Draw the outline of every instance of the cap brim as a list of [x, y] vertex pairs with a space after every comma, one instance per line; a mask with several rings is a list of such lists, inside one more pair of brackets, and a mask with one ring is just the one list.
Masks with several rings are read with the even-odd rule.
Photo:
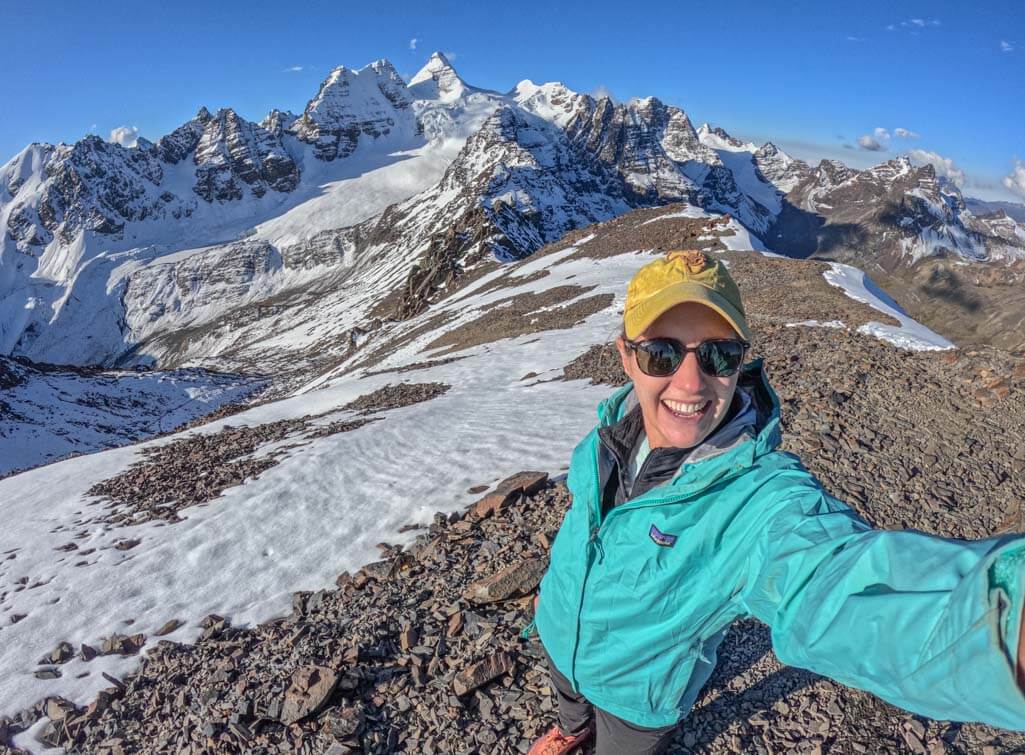
[[699, 303], [709, 307], [723, 317], [745, 341], [750, 341], [751, 337], [744, 316], [724, 297], [705, 286], [696, 283], [682, 282], [668, 287], [647, 298], [640, 303], [623, 318], [627, 339], [635, 339], [663, 314], [679, 304], [691, 302]]

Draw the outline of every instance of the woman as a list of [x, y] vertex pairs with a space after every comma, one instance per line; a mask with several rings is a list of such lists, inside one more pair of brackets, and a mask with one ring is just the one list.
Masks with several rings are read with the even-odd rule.
[[599, 405], [599, 424], [574, 450], [567, 483], [573, 499], [551, 551], [551, 562], [541, 586], [536, 619], [558, 703], [559, 723], [534, 744], [530, 755], [561, 755], [594, 737], [597, 755], [662, 752], [714, 669], [718, 647], [731, 621], [752, 615], [771, 627], [773, 648], [782, 662], [807, 668], [934, 719], [979, 720], [1004, 728], [1025, 729], [1025, 698], [1020, 689], [1023, 649], [1018, 644], [1025, 546], [1018, 536], [959, 542], [912, 531], [876, 531], [827, 492], [794, 455], [780, 451], [779, 404], [759, 360], [743, 366], [750, 336], [738, 290], [723, 264], [700, 253], [675, 251], [643, 267], [628, 285], [623, 334], [616, 342], [630, 384]]

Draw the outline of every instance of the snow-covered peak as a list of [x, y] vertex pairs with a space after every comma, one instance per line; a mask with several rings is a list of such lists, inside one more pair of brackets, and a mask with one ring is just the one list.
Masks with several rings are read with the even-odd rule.
[[716, 150], [722, 149], [735, 152], [742, 151], [753, 153], [758, 152], [758, 147], [750, 142], [743, 142], [733, 137], [720, 127], [712, 127], [707, 123], [703, 123], [696, 132], [702, 144]]
[[410, 80], [409, 89], [415, 98], [448, 102], [459, 99], [472, 89], [461, 78], [444, 55], [440, 52], [434, 52], [420, 71]]
[[303, 120], [323, 124], [337, 123], [353, 117], [377, 117], [381, 111], [408, 104], [407, 98], [395, 90], [397, 82], [403, 90], [402, 79], [387, 60], [379, 60], [356, 71], [343, 65], [333, 69], [321, 85], [317, 95], [308, 103], [303, 115]]
[[387, 59], [380, 59], [366, 66], [377, 75], [378, 79], [377, 85], [380, 90], [391, 103], [398, 109], [406, 108], [411, 103], [412, 98], [407, 88], [406, 84], [392, 64]]
[[213, 118], [206, 107], [200, 107], [196, 116], [173, 131], [157, 140], [156, 147], [164, 161], [175, 165], [180, 162], [195, 149], [206, 126]]
[[560, 82], [551, 82], [539, 85], [526, 78], [517, 84], [510, 94], [513, 100], [521, 107], [548, 121], [564, 128], [579, 110], [587, 106], [588, 97], [573, 91]]
[[794, 158], [771, 142], [767, 142], [753, 153], [753, 160], [763, 178], [768, 181], [784, 194], [788, 193], [804, 178], [809, 174], [810, 170], [806, 163]]
[[313, 144], [318, 158], [328, 161], [351, 154], [356, 148], [360, 133], [375, 138], [387, 135], [403, 121], [412, 122], [406, 115], [412, 100], [401, 78], [388, 61], [380, 60], [356, 70], [341, 66], [334, 69], [322, 83], [317, 94], [307, 105], [303, 114], [294, 124], [293, 131], [302, 140]]
[[272, 133], [279, 134], [284, 131], [289, 129], [299, 116], [289, 111], [282, 111], [275, 108], [271, 110], [259, 125], [266, 130]]
[[786, 165], [788, 165], [794, 162], [794, 158], [787, 153], [772, 142], [767, 142], [755, 151], [756, 156], [766, 159], [772, 159], [777, 160]]
[[17, 194], [27, 181], [34, 180], [37, 184], [43, 175], [44, 168], [53, 155], [56, 148], [50, 144], [40, 143], [32, 143], [12, 158], [0, 168], [0, 198], [6, 199], [5, 193], [12, 197]]
[[[916, 169], [915, 167], [907, 156], [902, 155], [872, 167], [867, 172], [883, 181], [890, 182], [897, 180], [906, 176]], [[933, 168], [930, 165], [926, 167]], [[934, 171], [932, 176], [935, 177]]]

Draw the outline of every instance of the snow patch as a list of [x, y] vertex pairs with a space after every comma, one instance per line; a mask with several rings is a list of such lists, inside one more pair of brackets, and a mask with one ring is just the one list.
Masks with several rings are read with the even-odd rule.
[[823, 273], [827, 282], [840, 288], [850, 297], [892, 317], [900, 322], [900, 326], [892, 326], [873, 321], [860, 326], [857, 332], [875, 337], [907, 350], [919, 351], [946, 350], [955, 348], [954, 344], [908, 316], [892, 298], [881, 289], [861, 270], [849, 265], [832, 262], [829, 269]]
[[848, 330], [847, 326], [840, 320], [820, 321], [812, 319], [790, 323], [786, 323], [784, 327], [797, 327], [801, 326], [812, 327], [820, 327], [838, 329]]

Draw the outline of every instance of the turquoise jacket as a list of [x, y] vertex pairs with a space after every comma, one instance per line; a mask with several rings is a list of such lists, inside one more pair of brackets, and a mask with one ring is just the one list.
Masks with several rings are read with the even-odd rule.
[[[746, 366], [740, 382], [754, 399], [758, 419], [745, 440], [713, 457], [685, 464], [671, 481], [600, 515], [597, 426], [574, 450], [567, 482], [573, 500], [551, 550], [551, 564], [542, 582], [536, 624], [541, 640], [558, 670], [596, 706], [641, 727], [670, 726], [687, 714], [715, 666], [717, 649], [730, 623], [739, 617], [755, 617], [770, 626], [773, 647], [780, 660], [870, 692], [898, 706], [932, 718], [980, 722], [1025, 731], [1025, 698], [1015, 682], [1014, 669], [1022, 603], [1023, 539], [1009, 536], [973, 541], [945, 539], [915, 531], [874, 530], [843, 503], [828, 494], [795, 455], [777, 450], [780, 440], [779, 403], [758, 360]], [[620, 419], [630, 384], [599, 405], [599, 428]]]

